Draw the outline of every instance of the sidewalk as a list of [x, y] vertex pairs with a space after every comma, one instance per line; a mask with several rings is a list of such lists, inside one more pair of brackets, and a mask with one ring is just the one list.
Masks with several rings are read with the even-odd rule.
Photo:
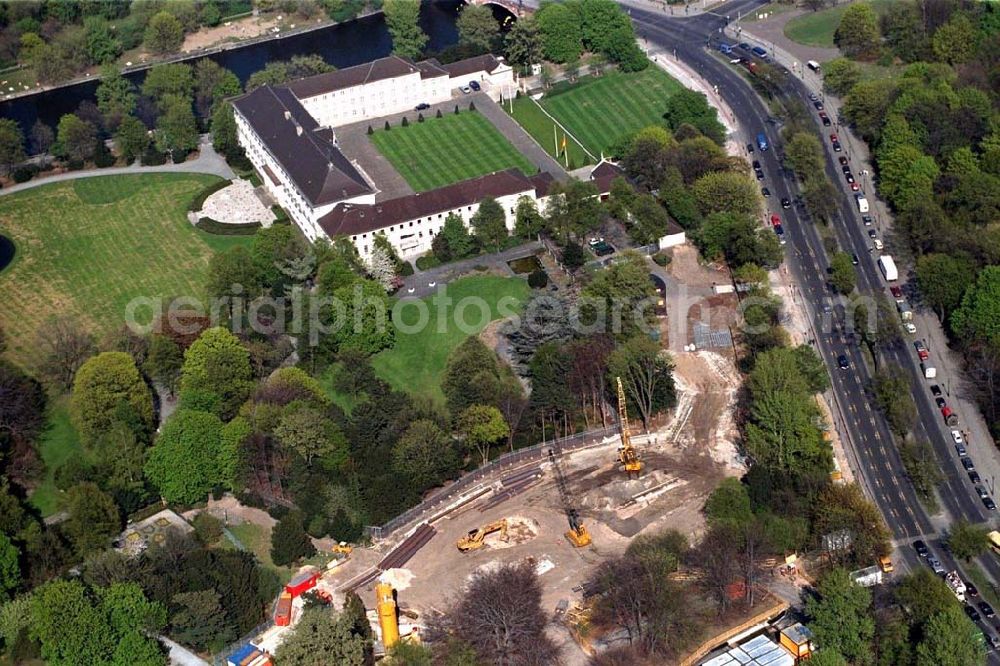
[[207, 135], [202, 135], [199, 147], [199, 154], [197, 158], [180, 163], [155, 166], [143, 166], [137, 163], [126, 166], [101, 169], [92, 169], [68, 172], [34, 179], [24, 183], [14, 185], [0, 190], [0, 196], [6, 195], [54, 183], [91, 177], [151, 173], [199, 173], [215, 175], [228, 180], [235, 178], [235, 174], [221, 155], [215, 152]]

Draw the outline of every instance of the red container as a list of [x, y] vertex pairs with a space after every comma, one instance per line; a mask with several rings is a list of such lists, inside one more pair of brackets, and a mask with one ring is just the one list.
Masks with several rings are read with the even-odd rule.
[[285, 586], [285, 591], [293, 597], [296, 597], [316, 586], [319, 576], [318, 572], [300, 574]]
[[278, 626], [289, 626], [291, 617], [292, 605], [292, 596], [286, 592], [282, 594], [278, 601], [274, 617], [275, 624]]

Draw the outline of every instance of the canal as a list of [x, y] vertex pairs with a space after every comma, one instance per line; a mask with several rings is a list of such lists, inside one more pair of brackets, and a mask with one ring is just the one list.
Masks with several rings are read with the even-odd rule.
[[[391, 39], [382, 14], [378, 14], [310, 32], [266, 41], [205, 56], [235, 73], [242, 83], [272, 60], [285, 60], [297, 55], [317, 54], [340, 69], [386, 56], [391, 52]], [[55, 129], [61, 116], [75, 111], [84, 100], [94, 102], [98, 81], [94, 80], [50, 91], [46, 91], [0, 103], [0, 117], [16, 119], [27, 136], [36, 119]], [[458, 42], [456, 20], [462, 0], [437, 0], [422, 3], [419, 25], [429, 37], [427, 51], [437, 52]], [[138, 86], [145, 78], [145, 70], [125, 75]], [[184, 61], [192, 65], [200, 58]]]

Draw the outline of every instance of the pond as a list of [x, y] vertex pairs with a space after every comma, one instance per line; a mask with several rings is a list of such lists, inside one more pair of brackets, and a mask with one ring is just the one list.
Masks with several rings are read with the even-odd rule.
[[517, 274], [529, 274], [536, 270], [542, 269], [542, 266], [537, 256], [533, 255], [529, 255], [531, 256], [515, 259], [507, 262], [511, 269]]
[[16, 247], [13, 241], [6, 236], [0, 235], [0, 272], [2, 272], [14, 259], [16, 252]]

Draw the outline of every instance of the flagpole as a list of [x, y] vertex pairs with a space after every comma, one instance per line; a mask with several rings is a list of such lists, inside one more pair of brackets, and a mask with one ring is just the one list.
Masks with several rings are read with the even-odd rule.
[[558, 157], [559, 149], [557, 136], [557, 132], [555, 124], [553, 124], [554, 149], [556, 153], [556, 157]]
[[565, 165], [568, 170], [568, 149], [566, 146], [566, 136], [564, 131], [564, 153]]

